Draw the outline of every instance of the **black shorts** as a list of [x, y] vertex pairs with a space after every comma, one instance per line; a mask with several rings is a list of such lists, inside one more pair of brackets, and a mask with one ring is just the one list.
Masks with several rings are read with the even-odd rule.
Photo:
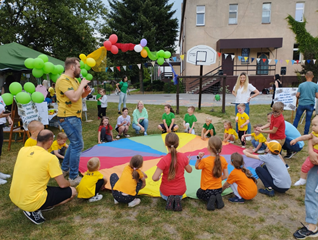
[[72, 191], [70, 187], [64, 188], [47, 186], [47, 190], [46, 188], [47, 193], [47, 197], [45, 202], [41, 207], [39, 210], [42, 210], [47, 208], [52, 207], [72, 197]]
[[[163, 129], [163, 133], [166, 133], [167, 131], [167, 129], [166, 129], [164, 124], [160, 124], [161, 128]], [[171, 130], [172, 131], [174, 131], [174, 129], [176, 125], [177, 124], [173, 124]], [[169, 125], [168, 127], [170, 127]]]
[[[114, 129], [117, 130], [115, 131], [119, 132], [119, 127], [118, 127]], [[128, 125], [123, 125], [126, 126]]]

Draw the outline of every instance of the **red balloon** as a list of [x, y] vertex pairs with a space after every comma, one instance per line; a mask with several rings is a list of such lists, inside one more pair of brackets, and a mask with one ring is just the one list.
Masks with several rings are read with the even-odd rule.
[[117, 43], [118, 38], [116, 34], [112, 34], [111, 36], [110, 34], [109, 41], [113, 44]]
[[111, 50], [112, 44], [110, 41], [105, 41], [104, 44], [104, 46], [108, 51]]
[[111, 46], [111, 51], [113, 54], [117, 54], [118, 52], [118, 47], [114, 45]]

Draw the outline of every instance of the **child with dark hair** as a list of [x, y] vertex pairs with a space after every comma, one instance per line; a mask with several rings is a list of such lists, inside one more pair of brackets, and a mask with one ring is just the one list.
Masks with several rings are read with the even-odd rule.
[[249, 200], [254, 198], [257, 194], [257, 181], [252, 175], [250, 171], [244, 167], [245, 162], [244, 164], [243, 156], [238, 153], [233, 153], [231, 156], [231, 165], [234, 166], [234, 170], [231, 172], [227, 180], [224, 184], [222, 188], [222, 190], [224, 190], [230, 186], [232, 190], [235, 196], [235, 197], [227, 199], [231, 202], [238, 203], [244, 203], [245, 200]]
[[113, 140], [112, 126], [109, 123], [109, 118], [105, 116], [104, 115], [101, 119], [100, 125], [98, 129], [98, 142], [99, 144], [103, 142], [112, 142]]
[[101, 117], [102, 119], [101, 104], [101, 103], [99, 99], [102, 97], [101, 93], [101, 89], [98, 89], [96, 97], [97, 103], [98, 117], [98, 121]]
[[163, 133], [165, 133], [176, 132], [178, 129], [179, 128], [178, 125], [175, 124], [175, 117], [174, 112], [172, 108], [169, 104], [167, 104], [164, 106], [164, 110], [165, 112], [162, 117], [163, 123], [158, 125], [158, 129]]
[[118, 136], [117, 134], [116, 139], [120, 139], [120, 138], [122, 134], [127, 138], [128, 138], [131, 136], [127, 134], [128, 132], [129, 127], [131, 123], [131, 119], [129, 115], [128, 114], [128, 108], [125, 108], [125, 106], [122, 110], [122, 115], [117, 118], [117, 123], [115, 129], [118, 133]]

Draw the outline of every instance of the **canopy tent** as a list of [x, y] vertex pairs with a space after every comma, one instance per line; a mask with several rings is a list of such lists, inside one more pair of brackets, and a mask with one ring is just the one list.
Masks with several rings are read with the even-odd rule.
[[[27, 72], [32, 70], [25, 68], [24, 63], [25, 59], [30, 58], [35, 58], [44, 53], [42, 53], [29, 48], [14, 42], [13, 43], [1, 45], [0, 48], [0, 72], [2, 71], [6, 71], [10, 70], [15, 71], [22, 71]], [[51, 62], [56, 65], [59, 64], [63, 66], [64, 66], [64, 62], [58, 59], [48, 56], [49, 62]]]

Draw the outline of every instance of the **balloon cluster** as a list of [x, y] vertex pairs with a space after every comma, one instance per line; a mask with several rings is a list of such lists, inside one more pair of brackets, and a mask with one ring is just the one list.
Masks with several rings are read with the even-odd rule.
[[171, 57], [171, 53], [168, 51], [160, 50], [156, 52], [151, 52], [149, 48], [145, 46], [143, 49], [144, 50], [147, 52], [147, 56], [153, 61], [157, 60], [157, 62], [160, 66], [161, 65], [163, 64], [165, 60], [163, 59], [169, 59]]
[[116, 34], [112, 34], [111, 36], [110, 34], [109, 40], [105, 41], [103, 45], [104, 45], [104, 46], [107, 50], [112, 52], [113, 54], [117, 54], [118, 52], [119, 51], [117, 46], [113, 44], [116, 44], [118, 40], [118, 36]]
[[26, 104], [30, 102], [31, 100], [36, 103], [42, 103], [44, 100], [44, 96], [41, 92], [37, 92], [36, 93], [34, 84], [30, 82], [25, 83], [23, 87], [26, 92], [22, 92], [22, 86], [19, 82], [14, 82], [10, 84], [9, 89], [10, 93], [5, 93], [1, 96], [3, 100], [6, 105], [11, 105], [13, 102], [13, 97], [15, 96], [16, 101], [21, 104]]
[[61, 65], [55, 65], [52, 63], [48, 61], [48, 56], [44, 54], [40, 54], [37, 58], [33, 59], [34, 58], [28, 58], [24, 61], [24, 65], [29, 69], [32, 69], [32, 74], [35, 78], [39, 78], [43, 76], [44, 74], [48, 74], [50, 75], [50, 79], [54, 82], [59, 78], [60, 74], [64, 72], [64, 67]]
[[[82, 76], [89, 80], [89, 81], [93, 79], [93, 78], [92, 74], [89, 74], [88, 71], [93, 67], [96, 65], [96, 61], [92, 58], [87, 58], [87, 56], [83, 53], [79, 55], [80, 59], [81, 59], [80, 64], [81, 72]], [[81, 80], [79, 79], [78, 79], [79, 81]]]

